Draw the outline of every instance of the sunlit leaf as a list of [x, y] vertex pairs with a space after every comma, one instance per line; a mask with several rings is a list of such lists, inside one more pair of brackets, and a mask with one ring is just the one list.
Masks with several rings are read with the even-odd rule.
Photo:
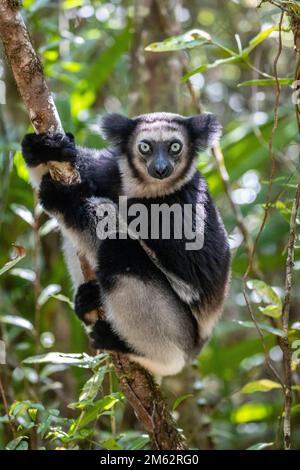
[[231, 420], [235, 423], [245, 423], [255, 421], [261, 421], [267, 418], [272, 412], [272, 408], [271, 404], [267, 403], [245, 403], [231, 413]]
[[12, 270], [11, 268], [10, 274], [21, 278], [28, 281], [33, 282], [34, 282], [36, 278], [36, 274], [33, 270], [22, 268], [13, 268]]
[[37, 300], [38, 304], [41, 306], [45, 304], [49, 298], [56, 294], [61, 290], [61, 286], [57, 284], [51, 284], [42, 290], [42, 291]]
[[17, 215], [25, 221], [30, 225], [33, 226], [34, 224], [34, 218], [31, 212], [24, 206], [19, 205], [12, 203], [11, 206], [11, 208], [16, 215]]
[[[259, 79], [255, 80], [250, 80], [242, 82], [237, 85], [238, 87], [245, 86], [263, 86], [276, 85], [277, 81], [274, 79]], [[289, 85], [293, 83], [295, 79], [285, 78], [278, 79], [278, 81], [281, 85]]]
[[189, 48], [193, 48], [197, 46], [201, 46], [210, 42], [211, 42], [211, 36], [206, 32], [199, 29], [194, 29], [192, 30], [180, 35], [168, 38], [160, 42], [156, 42], [149, 45], [144, 49], [147, 51], [155, 52], [159, 52], [174, 51]]
[[255, 37], [250, 40], [248, 47], [244, 48], [242, 52], [243, 57], [248, 57], [249, 53], [268, 37], [271, 33], [275, 31], [279, 31], [279, 27], [275, 26], [266, 29], [257, 34]]
[[81, 429], [96, 419], [104, 412], [109, 410], [117, 403], [122, 399], [122, 394], [118, 393], [113, 393], [115, 394], [108, 395], [92, 404], [89, 410], [84, 412], [84, 414], [79, 417], [72, 425], [69, 431], [79, 430]]
[[14, 165], [17, 171], [18, 177], [27, 182], [29, 181], [29, 173], [23, 158], [22, 153], [22, 152], [18, 150], [18, 151], [15, 152], [14, 157]]
[[26, 364], [36, 364], [45, 363], [60, 364], [84, 368], [94, 368], [106, 359], [107, 355], [103, 353], [96, 356], [90, 356], [84, 353], [80, 354], [68, 354], [56, 352], [50, 352], [50, 353], [29, 357], [22, 361]]
[[63, 8], [66, 9], [70, 9], [78, 7], [83, 5], [84, 4], [84, 0], [64, 0], [63, 3]]
[[281, 306], [275, 305], [269, 305], [265, 307], [259, 307], [260, 312], [265, 315], [274, 318], [280, 318], [282, 313], [282, 311]]
[[58, 223], [56, 219], [55, 218], [51, 218], [42, 225], [39, 229], [39, 236], [41, 237], [45, 236], [51, 232], [56, 228], [58, 227]]
[[268, 379], [262, 379], [256, 381], [250, 382], [243, 387], [241, 391], [241, 392], [245, 394], [249, 394], [257, 392], [266, 392], [270, 391], [274, 389], [280, 389], [281, 385], [278, 383]]
[[272, 442], [267, 442], [269, 443], [261, 442], [263, 443], [258, 443], [252, 446], [247, 448], [246, 450], [262, 450], [268, 447], [270, 447], [274, 445], [274, 443]]
[[272, 304], [281, 307], [282, 305], [281, 299], [274, 289], [263, 281], [253, 279], [255, 280], [249, 280], [247, 283], [247, 287], [252, 290], [256, 290], [255, 291], [262, 300], [263, 302]]
[[0, 315], [0, 322], [7, 324], [13, 325], [18, 327], [29, 331], [33, 331], [34, 327], [32, 323], [28, 320], [22, 317], [15, 315]]

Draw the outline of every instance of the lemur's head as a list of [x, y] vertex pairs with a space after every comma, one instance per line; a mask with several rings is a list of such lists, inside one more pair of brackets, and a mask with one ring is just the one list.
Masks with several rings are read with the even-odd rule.
[[173, 113], [149, 113], [131, 119], [118, 114], [109, 114], [102, 119], [102, 129], [105, 137], [112, 143], [120, 147], [121, 152], [120, 165], [125, 191], [129, 196], [144, 197], [155, 197], [171, 193], [178, 189], [191, 178], [195, 170], [193, 165], [198, 152], [214, 145], [220, 137], [221, 127], [213, 114], [205, 113], [187, 118]]

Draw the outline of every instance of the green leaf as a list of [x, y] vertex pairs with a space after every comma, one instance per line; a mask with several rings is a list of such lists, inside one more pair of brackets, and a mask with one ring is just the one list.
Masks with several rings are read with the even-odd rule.
[[257, 34], [255, 37], [250, 40], [248, 47], [244, 48], [242, 52], [242, 57], [247, 58], [250, 53], [255, 48], [268, 37], [271, 33], [275, 31], [279, 31], [279, 27], [275, 26], [266, 29]]
[[199, 29], [194, 29], [180, 35], [167, 38], [160, 42], [156, 42], [149, 45], [145, 48], [146, 51], [157, 52], [164, 52], [175, 51], [184, 49], [189, 48], [193, 48], [197, 46], [202, 46], [208, 43], [212, 40], [210, 35], [206, 32]]
[[28, 448], [28, 442], [25, 440], [29, 438], [26, 436], [21, 436], [14, 439], [7, 444], [6, 449], [7, 450], [27, 450]]
[[103, 380], [106, 372], [107, 372], [107, 368], [103, 365], [102, 367], [98, 369], [96, 373], [85, 383], [81, 393], [79, 397], [79, 401], [93, 401], [96, 397], [102, 385]]
[[[271, 79], [264, 79], [250, 80], [242, 82], [237, 85], [238, 87], [245, 86], [255, 86], [253, 85], [261, 86], [276, 85], [277, 81], [275, 79], [269, 78]], [[278, 79], [278, 83], [282, 85], [289, 85], [293, 83], [295, 79], [285, 78], [280, 78], [282, 79]]]
[[10, 272], [10, 274], [21, 278], [28, 281], [33, 282], [34, 282], [36, 278], [36, 274], [33, 270], [22, 268], [13, 268]]
[[71, 425], [70, 431], [79, 430], [83, 428], [91, 422], [98, 418], [101, 414], [109, 410], [117, 403], [123, 398], [122, 394], [118, 393], [113, 393], [115, 394], [108, 395], [92, 404], [91, 409], [87, 411], [80, 415], [78, 419]]
[[122, 447], [117, 443], [115, 439], [111, 438], [100, 442], [101, 446], [102, 447], [107, 450], [123, 450], [123, 447]]
[[193, 394], [185, 394], [187, 395], [182, 395], [175, 399], [177, 400], [174, 401], [173, 408], [172, 406], [173, 411], [176, 410], [177, 407], [184, 401], [189, 398], [193, 397]]
[[26, 222], [31, 226], [35, 225], [34, 224], [34, 219], [33, 215], [28, 208], [22, 205], [18, 205], [14, 203], [12, 203], [10, 207], [11, 207], [12, 211]]
[[40, 227], [38, 232], [40, 237], [46, 236], [48, 234], [58, 227], [58, 223], [56, 219], [52, 218], [47, 221]]
[[241, 391], [241, 393], [247, 394], [251, 394], [257, 392], [267, 392], [272, 390], [275, 389], [281, 388], [281, 385], [278, 383], [268, 379], [261, 379], [261, 380], [250, 382], [243, 387]]
[[272, 412], [272, 405], [268, 403], [245, 403], [232, 412], [231, 417], [232, 422], [237, 424], [250, 422], [261, 421], [265, 420]]
[[60, 301], [68, 304], [73, 311], [74, 309], [74, 302], [73, 302], [66, 296], [62, 294], [51, 294], [51, 296], [50, 297]]
[[68, 9], [70, 9], [78, 7], [83, 5], [84, 4], [84, 0], [64, 0], [63, 3], [63, 8], [67, 10]]
[[255, 291], [261, 298], [263, 302], [268, 303], [282, 307], [282, 303], [280, 297], [271, 286], [267, 285], [264, 281], [253, 279], [255, 280], [249, 280], [247, 283], [248, 288]]
[[[272, 334], [276, 336], [283, 337], [284, 337], [284, 331], [266, 324], [260, 323], [258, 323], [259, 328], [262, 330]], [[256, 327], [254, 323], [255, 322], [249, 321], [234, 320], [232, 321], [244, 327], [249, 328], [256, 328]]]
[[107, 358], [106, 354], [102, 353], [96, 356], [90, 356], [84, 353], [80, 354], [66, 354], [58, 352], [50, 352], [50, 353], [29, 357], [22, 361], [23, 363], [28, 364], [37, 364], [44, 363], [61, 364], [84, 368], [94, 368], [102, 362]]
[[6, 263], [0, 270], [0, 275], [4, 274], [7, 271], [14, 267], [20, 260], [26, 256], [26, 251], [23, 247], [18, 245], [14, 245], [14, 246], [16, 253], [16, 257], [12, 260]]
[[275, 444], [272, 442], [266, 443], [262, 442], [264, 443], [258, 443], [252, 446], [251, 446], [245, 450], [262, 450]]
[[269, 305], [266, 307], [259, 307], [259, 309], [261, 312], [263, 314], [270, 317], [275, 318], [280, 318], [282, 313], [282, 310], [280, 306], [276, 305]]
[[150, 441], [149, 436], [146, 434], [144, 434], [136, 438], [131, 441], [128, 447], [128, 450], [139, 450], [144, 448]]
[[40, 306], [43, 306], [47, 301], [47, 300], [55, 294], [56, 294], [61, 290], [61, 286], [57, 284], [50, 284], [45, 288], [43, 289], [39, 296], [37, 301]]
[[33, 331], [34, 327], [32, 323], [28, 320], [22, 317], [15, 315], [3, 315], [1, 316], [0, 317], [0, 322], [3, 323], [13, 325], [18, 327], [29, 331]]

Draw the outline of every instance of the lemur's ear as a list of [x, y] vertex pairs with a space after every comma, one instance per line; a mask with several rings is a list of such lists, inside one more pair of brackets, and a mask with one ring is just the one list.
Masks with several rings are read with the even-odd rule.
[[215, 145], [219, 140], [221, 136], [222, 132], [222, 128], [215, 115], [210, 113], [203, 113], [187, 119], [188, 123], [188, 127], [192, 137], [196, 145], [200, 150], [204, 150]]
[[131, 119], [116, 113], [112, 113], [104, 116], [101, 120], [101, 125], [100, 123], [102, 133], [104, 138], [115, 144], [118, 144], [127, 139], [129, 135], [130, 135], [134, 128], [134, 120]]

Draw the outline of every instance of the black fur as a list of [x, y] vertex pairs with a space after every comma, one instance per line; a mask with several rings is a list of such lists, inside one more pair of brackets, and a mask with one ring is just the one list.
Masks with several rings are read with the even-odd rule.
[[75, 312], [82, 322], [83, 321], [88, 326], [91, 322], [87, 320], [85, 315], [86, 313], [101, 307], [102, 305], [99, 282], [96, 280], [92, 280], [80, 285], [76, 293], [75, 300]]
[[92, 346], [96, 349], [101, 349], [119, 352], [128, 353], [134, 353], [134, 350], [117, 334], [112, 330], [111, 326], [107, 321], [103, 320], [98, 320], [95, 324], [92, 332], [90, 335], [92, 342]]

